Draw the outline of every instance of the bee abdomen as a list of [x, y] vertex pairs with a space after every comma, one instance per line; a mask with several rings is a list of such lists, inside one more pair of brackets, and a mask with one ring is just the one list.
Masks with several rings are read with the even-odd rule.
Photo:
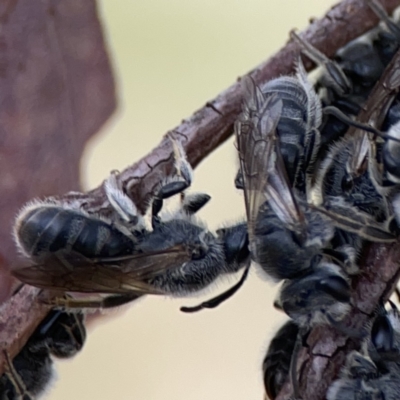
[[316, 113], [309, 113], [309, 97], [302, 83], [296, 78], [287, 76], [272, 80], [261, 88], [262, 92], [266, 96], [276, 95], [281, 100], [283, 105], [281, 115], [277, 127], [277, 132], [281, 146], [281, 152], [289, 179], [293, 183], [297, 175], [303, 159], [305, 143], [309, 127], [313, 127], [317, 124]]
[[289, 122], [294, 120], [300, 125], [304, 125], [305, 130], [305, 123], [307, 119], [307, 109], [308, 97], [303, 87], [297, 79], [286, 77], [282, 77], [268, 82], [262, 89], [263, 93], [267, 95], [275, 93], [283, 103], [282, 114], [278, 128], [282, 121]]
[[47, 252], [53, 253], [62, 250], [73, 250], [87, 257], [107, 257], [133, 253], [134, 242], [130, 238], [111, 225], [97, 218], [86, 215], [79, 211], [68, 209], [55, 205], [45, 205], [40, 204], [24, 209], [17, 218], [15, 229], [15, 235], [17, 243], [22, 251], [29, 257], [35, 257]]
[[299, 329], [296, 323], [291, 320], [289, 320], [282, 326], [271, 341], [263, 362], [263, 372], [264, 384], [266, 392], [271, 399], [275, 399], [279, 393], [288, 377], [292, 355]]

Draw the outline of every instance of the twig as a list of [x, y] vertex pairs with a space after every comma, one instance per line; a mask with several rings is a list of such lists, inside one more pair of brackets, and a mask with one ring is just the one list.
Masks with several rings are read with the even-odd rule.
[[[236, 83], [192, 115], [189, 119], [183, 121], [180, 126], [170, 131], [176, 136], [180, 137], [187, 153], [189, 162], [195, 167], [203, 159], [231, 135], [233, 123], [241, 109], [241, 100], [240, 85]], [[308, 28], [302, 33], [303, 37], [330, 57], [341, 47], [377, 24], [378, 19], [362, 0], [345, 0], [328, 12], [323, 18], [314, 20]], [[0, 329], [0, 373], [4, 372], [3, 350], [8, 350], [11, 356], [15, 356], [29, 336], [27, 332], [31, 332], [48, 311], [36, 304], [38, 300], [27, 288], [28, 293], [24, 296], [25, 291], [21, 291], [18, 295], [23, 297], [18, 302], [10, 301], [3, 306], [0, 316], [0, 325], [8, 329]], [[166, 137], [167, 133], [163, 138], [159, 146], [141, 160], [121, 172], [120, 176], [121, 182], [128, 193], [142, 207], [155, 188], [159, 184], [160, 178], [169, 174], [172, 168], [172, 159], [170, 145]], [[293, 72], [294, 61], [300, 52], [297, 44], [289, 42], [277, 53], [250, 73], [258, 85], [277, 76]], [[78, 201], [86, 207], [93, 209], [107, 207], [102, 186], [86, 194], [68, 194], [62, 197], [65, 202]], [[382, 0], [382, 4], [389, 13], [400, 4], [400, 0]], [[309, 62], [305, 62], [306, 69], [309, 70], [314, 66]], [[8, 318], [17, 314], [19, 318]]]
[[[233, 132], [233, 124], [241, 110], [241, 93], [239, 81], [223, 92], [187, 119], [183, 120], [179, 126], [166, 133], [158, 146], [142, 159], [125, 169], [120, 176], [121, 181], [128, 193], [138, 205], [143, 205], [159, 183], [161, 177], [165, 177], [171, 172], [172, 162], [170, 143], [166, 136], [172, 133], [177, 136], [182, 142], [191, 165], [195, 167], [206, 157], [221, 144], [230, 137]], [[301, 36], [329, 57], [333, 56], [338, 49], [350, 41], [373, 27], [378, 23], [378, 19], [363, 0], [344, 0], [329, 11], [323, 18], [314, 20], [306, 30], [302, 32]], [[294, 62], [300, 53], [298, 44], [294, 42], [288, 42], [285, 46], [268, 60], [249, 72], [258, 85], [281, 75], [294, 73]], [[84, 195], [77, 197], [85, 201], [88, 208], [96, 209], [107, 202], [101, 187], [100, 187]], [[386, 0], [381, 3], [389, 13], [400, 4], [400, 0]], [[307, 71], [311, 70], [315, 65], [308, 59], [303, 61]], [[66, 200], [71, 200], [76, 197], [67, 196]]]

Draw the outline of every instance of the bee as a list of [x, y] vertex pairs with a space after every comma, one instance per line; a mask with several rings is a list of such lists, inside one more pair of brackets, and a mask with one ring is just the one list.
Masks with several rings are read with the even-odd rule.
[[329, 248], [336, 228], [344, 229], [368, 240], [387, 242], [394, 241], [394, 236], [381, 224], [377, 224], [367, 213], [362, 213], [350, 206], [339, 196], [326, 196], [318, 192], [319, 187], [311, 188], [308, 193], [295, 192], [288, 180], [280, 151], [280, 143], [277, 137], [276, 130], [282, 109], [282, 102], [278, 96], [264, 96], [262, 92], [251, 79], [244, 79], [245, 99], [244, 111], [236, 124], [237, 144], [243, 177], [250, 246], [252, 257], [268, 275], [277, 280], [294, 278], [312, 269], [312, 261], [321, 258], [321, 249]]
[[[356, 209], [349, 204], [340, 196], [326, 196], [317, 188], [305, 186], [307, 192], [296, 191], [289, 181], [281, 153], [277, 129], [283, 107], [283, 103], [279, 96], [266, 96], [251, 79], [245, 79], [243, 83], [245, 95], [244, 109], [235, 126], [236, 135], [244, 189], [245, 204], [247, 217], [250, 252], [253, 259], [267, 275], [277, 280], [284, 280], [277, 303], [280, 308], [300, 326], [298, 342], [314, 324], [331, 324], [341, 330], [345, 329], [341, 322], [350, 310], [350, 280], [348, 274], [357, 271], [355, 256], [356, 252], [345, 242], [334, 248], [334, 237], [338, 230], [342, 230], [352, 235], [361, 244], [361, 239], [379, 242], [394, 242], [395, 237], [384, 224], [377, 223], [371, 216]], [[295, 397], [299, 396], [296, 380], [296, 351], [294, 351], [290, 370]], [[299, 61], [299, 73], [304, 75], [302, 79], [307, 79], [301, 63]]]
[[289, 372], [291, 360], [299, 330], [298, 324], [289, 319], [278, 331], [270, 343], [265, 357], [262, 366], [264, 386], [268, 398], [275, 399], [281, 390], [289, 375]]
[[[388, 312], [384, 307], [380, 307], [370, 327], [369, 336], [365, 339], [362, 347], [365, 357], [356, 352], [348, 358], [347, 366], [342, 374], [341, 384], [336, 383], [330, 391], [332, 398], [328, 397], [329, 400], [347, 398], [352, 399], [349, 393], [355, 390], [360, 390], [360, 381], [354, 383], [353, 379], [361, 379], [363, 375], [369, 379], [376, 378], [383, 374], [389, 373], [394, 362], [400, 365], [400, 318], [399, 311], [393, 303], [389, 301], [391, 308]], [[295, 348], [299, 327], [293, 320], [289, 320], [279, 329], [270, 343], [263, 364], [264, 386], [269, 399], [275, 399], [281, 390], [289, 375], [291, 358]], [[343, 394], [337, 398], [335, 391], [339, 391]], [[363, 388], [367, 388], [369, 384], [365, 384]], [[345, 392], [349, 397], [344, 397]]]
[[6, 353], [7, 367], [7, 372], [0, 377], [0, 400], [32, 400], [38, 398], [45, 392], [53, 378], [54, 370], [52, 357], [61, 358], [69, 358], [73, 356], [82, 349], [86, 339], [86, 331], [83, 322], [84, 318], [82, 313], [70, 313], [52, 310], [34, 332], [20, 352], [13, 360], [9, 359], [8, 353]]
[[[326, 107], [322, 110], [327, 114], [328, 120], [321, 128], [321, 143], [324, 143], [318, 155], [318, 165], [314, 170], [312, 180], [317, 191], [328, 196], [342, 196], [346, 201], [357, 209], [369, 214], [379, 221], [393, 221], [398, 214], [392, 210], [395, 208], [394, 197], [398, 192], [400, 165], [398, 161], [400, 130], [396, 98], [400, 84], [400, 76], [397, 68], [391, 68], [390, 72], [383, 74], [384, 69], [399, 47], [400, 29], [396, 23], [391, 20], [379, 3], [373, 0], [367, 0], [370, 6], [384, 22], [389, 31], [379, 28], [368, 34], [368, 38], [361, 39], [347, 46], [344, 51], [345, 55], [336, 62], [329, 61], [336, 68], [325, 68], [325, 87], [331, 92], [333, 100], [327, 103], [335, 105]], [[304, 53], [321, 65], [327, 66], [326, 57], [294, 33], [292, 37], [299, 42]], [[345, 129], [333, 140], [324, 128], [334, 126], [329, 121], [330, 117], [337, 119], [343, 125], [354, 125], [344, 136]], [[364, 104], [357, 120], [353, 121], [339, 109], [350, 115], [360, 112], [360, 107], [353, 114], [343, 106], [353, 103]], [[350, 90], [345, 97], [338, 83], [343, 82], [338, 76], [348, 78]], [[377, 129], [382, 126], [387, 132], [383, 133]], [[393, 223], [390, 229], [399, 230]], [[388, 127], [388, 119], [392, 125]], [[376, 39], [371, 39], [371, 35]]]
[[[386, 68], [400, 46], [400, 29], [397, 21], [392, 20], [377, 0], [366, 0], [371, 9], [378, 15], [385, 25], [380, 26], [348, 44], [337, 52], [335, 60], [330, 60], [311, 45], [300, 38], [296, 33], [292, 32], [292, 38], [300, 44], [302, 52], [323, 68], [323, 73], [316, 85], [322, 100], [325, 116], [321, 128], [321, 147], [319, 151], [319, 158], [323, 159], [332, 142], [336, 141], [344, 135], [347, 130], [349, 120], [343, 120], [333, 109], [338, 109], [347, 116], [357, 116], [363, 110], [365, 102], [376, 84], [381, 78]], [[380, 98], [376, 95], [373, 120], [367, 119], [366, 122], [376, 127], [383, 125], [385, 131], [399, 120], [399, 107], [397, 95], [398, 78], [392, 77], [384, 94], [385, 98]], [[383, 162], [390, 170], [395, 159], [391, 157], [389, 147], [399, 147], [396, 143], [386, 139], [386, 144], [383, 151]], [[357, 165], [360, 169], [365, 154], [359, 157]], [[367, 149], [364, 143], [363, 150]]]
[[388, 300], [391, 307], [388, 311], [382, 306], [380, 306], [372, 324], [369, 337], [363, 343], [364, 351], [378, 367], [383, 372], [387, 372], [391, 364], [396, 362], [400, 367], [400, 315], [398, 310], [394, 303]]
[[[108, 296], [92, 300], [86, 299], [57, 299], [53, 305], [72, 307], [97, 307], [106, 308], [120, 305], [133, 300], [144, 294], [152, 294], [182, 296], [203, 289], [222, 274], [236, 272], [249, 263], [247, 232], [246, 224], [239, 224], [219, 230], [215, 236], [195, 215], [211, 198], [207, 194], [184, 195], [192, 180], [192, 170], [181, 145], [173, 140], [177, 174], [175, 178], [162, 184], [154, 196], [150, 208], [151, 229], [146, 227], [145, 216], [140, 215], [135, 204], [124, 192], [118, 181], [116, 173], [112, 173], [104, 185], [105, 194], [115, 213], [115, 218], [109, 219], [52, 200], [31, 203], [24, 207], [17, 217], [14, 230], [17, 246], [31, 263], [13, 270], [13, 274], [23, 282], [42, 288], [52, 290], [107, 294]], [[181, 209], [165, 220], [159, 216], [165, 199], [181, 194]], [[224, 298], [218, 297], [209, 307], [217, 306]]]
[[327, 395], [327, 400], [394, 400], [399, 398], [400, 394], [400, 368], [394, 364], [389, 372], [385, 374], [381, 374], [377, 367], [371, 359], [353, 350], [348, 356], [345, 367], [342, 369], [340, 379], [334, 381], [328, 390]]
[[[267, 99], [271, 97], [277, 97], [282, 103], [279, 117], [276, 126], [276, 134], [278, 138], [283, 161], [285, 167], [288, 180], [291, 186], [304, 190], [305, 178], [304, 173], [309, 167], [315, 157], [316, 152], [319, 147], [319, 142], [320, 138], [318, 129], [322, 121], [321, 105], [317, 95], [308, 79], [303, 67], [300, 64], [296, 76], [284, 76], [268, 81], [260, 87], [260, 95], [263, 99]], [[245, 96], [244, 101], [249, 103], [245, 105], [245, 112], [249, 112], [250, 119], [253, 107], [257, 104], [252, 103], [255, 97]], [[240, 189], [243, 189], [243, 181], [240, 169], [235, 180], [235, 186]]]
[[328, 390], [327, 399], [330, 400], [353, 399], [396, 399], [400, 394], [400, 317], [399, 312], [395, 305], [389, 301], [391, 308], [388, 312], [382, 305], [379, 309], [371, 326], [370, 333], [368, 337], [363, 344], [361, 353], [355, 351], [349, 354], [347, 360], [346, 364], [342, 370], [339, 379], [334, 382]]
[[[324, 55], [308, 43], [301, 39], [296, 33], [292, 32], [291, 37], [301, 45], [302, 52], [322, 68], [322, 73], [316, 84], [316, 89], [321, 99], [323, 106], [333, 106], [349, 116], [357, 116], [365, 102], [399, 47], [400, 41], [400, 29], [397, 21], [392, 20], [377, 0], [365, 0], [382, 21], [384, 26], [377, 27], [349, 43], [337, 52], [334, 60], [330, 60]], [[331, 143], [342, 137], [347, 130], [348, 126], [347, 122], [342, 120], [335, 115], [330, 114], [324, 116], [321, 126], [321, 140], [320, 157], [323, 158]], [[394, 117], [399, 106], [396, 99], [393, 104], [388, 103], [388, 116]]]

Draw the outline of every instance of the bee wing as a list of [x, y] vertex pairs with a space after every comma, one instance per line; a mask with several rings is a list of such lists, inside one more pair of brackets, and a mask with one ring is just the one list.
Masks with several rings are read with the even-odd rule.
[[158, 252], [136, 254], [122, 257], [89, 259], [75, 252], [67, 251], [46, 254], [36, 263], [20, 268], [14, 268], [12, 272], [15, 277], [28, 284], [41, 288], [66, 291], [72, 291], [88, 293], [108, 293], [119, 294], [126, 293], [149, 294], [163, 294], [163, 292], [149, 284], [148, 280], [168, 270], [189, 261], [193, 250], [191, 246], [178, 245]]
[[245, 203], [248, 222], [250, 241], [254, 234], [255, 224], [259, 212], [266, 201], [275, 213], [285, 224], [294, 229], [303, 223], [304, 217], [295, 199], [289, 183], [280, 150], [276, 130], [282, 111], [282, 101], [274, 95], [264, 96], [260, 89], [251, 78], [245, 77], [243, 81], [244, 100], [243, 111], [235, 125], [235, 131], [241, 169], [243, 177]]
[[[400, 86], [400, 60], [395, 58], [393, 68], [388, 68], [370, 94], [368, 99], [357, 118], [358, 122], [366, 123], [374, 128], [380, 128], [388, 111], [396, 97]], [[368, 154], [373, 149], [373, 142], [377, 139], [360, 128], [356, 126], [351, 126], [346, 135], [354, 138], [356, 147], [349, 161], [349, 170], [355, 176], [359, 176], [359, 171], [363, 172], [363, 165]]]
[[397, 240], [395, 235], [390, 232], [386, 224], [377, 222], [369, 215], [360, 211], [359, 211], [347, 204], [338, 202], [334, 199], [330, 201], [328, 199], [322, 207], [313, 205], [309, 205], [309, 207], [316, 210], [330, 218], [335, 226], [348, 232], [354, 233], [364, 239], [372, 242], [387, 243], [395, 242]]

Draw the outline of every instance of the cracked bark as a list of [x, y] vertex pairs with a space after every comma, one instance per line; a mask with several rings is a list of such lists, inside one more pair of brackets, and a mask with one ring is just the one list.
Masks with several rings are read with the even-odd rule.
[[[203, 159], [231, 135], [233, 123], [240, 111], [241, 105], [240, 85], [236, 83], [215, 98], [170, 132], [180, 138], [187, 153], [189, 162], [195, 167]], [[332, 9], [321, 19], [313, 20], [309, 27], [302, 33], [303, 37], [328, 56], [332, 56], [336, 50], [377, 24], [378, 19], [362, 0], [345, 0]], [[0, 350], [7, 349], [13, 357], [24, 344], [32, 331], [48, 311], [37, 300], [37, 290], [26, 286], [1, 307], [0, 320]], [[173, 165], [170, 144], [165, 135], [159, 146], [141, 160], [122, 171], [119, 177], [126, 191], [142, 207], [162, 177], [170, 174]], [[347, 341], [329, 330], [322, 334], [315, 330], [309, 337], [310, 349], [325, 355], [329, 349], [333, 349], [335, 363], [331, 362], [325, 357], [318, 357], [303, 349], [302, 356], [303, 363], [301, 385], [303, 391], [321, 383], [320, 374], [330, 368], [336, 371], [339, 360], [344, 358], [343, 346], [351, 346]], [[398, 267], [394, 260], [399, 259], [400, 251], [396, 246], [387, 247], [373, 246], [367, 252], [365, 270], [372, 273], [361, 277], [357, 287], [369, 289], [372, 297], [364, 300], [366, 312], [371, 312], [376, 303], [378, 290], [373, 289], [377, 286], [384, 291], [388, 283], [397, 273]], [[256, 83], [260, 84], [279, 75], [293, 73], [293, 63], [299, 52], [297, 44], [289, 42], [267, 61], [250, 72]], [[88, 193], [68, 193], [60, 198], [66, 202], [80, 201], [85, 207], [92, 209], [107, 209], [108, 205], [101, 186]], [[382, 0], [382, 4], [389, 13], [400, 4], [399, 0]], [[3, 351], [0, 351], [0, 374], [4, 371]], [[382, 260], [385, 255], [387, 258], [382, 269], [376, 267], [378, 260]], [[305, 66], [308, 71], [313, 68], [313, 64], [307, 60]], [[313, 395], [321, 394], [323, 389], [319, 387]], [[305, 397], [313, 400], [324, 397]], [[55, 194], [60, 191], [55, 190], [47, 194]], [[360, 291], [360, 299], [365, 294]], [[17, 201], [14, 206], [23, 204]], [[338, 345], [333, 348], [332, 343]], [[38, 192], [31, 195], [37, 196]], [[7, 234], [10, 242], [8, 229]]]

